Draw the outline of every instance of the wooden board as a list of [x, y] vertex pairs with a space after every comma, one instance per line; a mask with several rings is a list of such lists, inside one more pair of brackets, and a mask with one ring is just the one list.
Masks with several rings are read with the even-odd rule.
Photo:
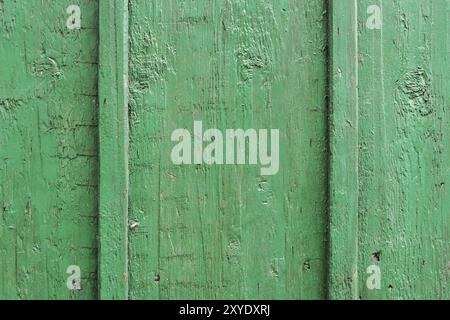
[[[96, 1], [77, 1], [82, 9], [82, 20], [81, 29], [68, 29], [66, 21], [70, 15], [65, 12], [72, 3], [68, 1], [33, 1], [0, 1], [0, 211], [0, 297], [4, 299], [50, 299], [61, 298], [87, 299], [97, 297], [97, 215], [98, 199], [97, 104], [98, 7]], [[69, 290], [66, 283], [69, 276], [66, 272], [70, 266], [79, 266], [81, 273], [81, 290]]]
[[127, 14], [128, 2], [124, 0], [100, 0], [99, 5], [100, 46], [99, 55], [99, 98], [100, 104], [99, 115], [100, 174], [99, 223], [99, 294], [101, 299], [128, 299], [128, 249], [127, 241], [128, 219], [128, 142], [129, 138], [128, 123], [128, 31]]
[[[296, 1], [184, 1], [130, 0], [130, 220], [140, 224], [129, 233], [129, 255], [130, 297], [136, 299], [210, 298], [293, 299], [324, 298], [326, 294], [327, 137], [326, 70], [326, 9], [323, 1], [300, 0]], [[262, 177], [258, 166], [243, 165], [174, 165], [171, 161], [171, 134], [175, 129], [185, 128], [193, 132], [193, 121], [203, 121], [203, 128], [234, 129], [280, 129], [280, 169], [277, 175]]]
[[[335, 126], [347, 127], [350, 134], [344, 137], [333, 131], [331, 138], [342, 152], [339, 157], [332, 158], [332, 166], [335, 172], [342, 169], [343, 159], [349, 159], [346, 150], [354, 154], [355, 140], [358, 147], [356, 155], [357, 167], [351, 166], [343, 170], [353, 179], [332, 181], [332, 189], [339, 191], [352, 189], [352, 205], [345, 211], [340, 200], [332, 212], [332, 221], [348, 221], [349, 225], [331, 224], [331, 256], [330, 271], [331, 279], [330, 296], [336, 298], [375, 299], [448, 299], [450, 280], [449, 264], [450, 258], [450, 213], [449, 172], [450, 98], [449, 24], [450, 0], [420, 1], [365, 1], [355, 1], [358, 28], [338, 30], [339, 22], [333, 21], [333, 43], [342, 38], [342, 30], [354, 36], [349, 45], [358, 52], [356, 65], [338, 59], [344, 53], [336, 51], [333, 72], [343, 71], [334, 81], [338, 85], [343, 78], [346, 83], [332, 94], [337, 100], [354, 99], [354, 90], [343, 90], [343, 87], [354, 88], [356, 75], [358, 86], [357, 102], [352, 104], [352, 118], [347, 118], [334, 103]], [[367, 25], [369, 6], [377, 5], [383, 15], [381, 29], [369, 29]], [[381, 273], [381, 285], [379, 290], [369, 290], [367, 268], [376, 265]], [[339, 1], [334, 1], [333, 16], [352, 15]], [[351, 18], [347, 25], [353, 24], [356, 20]]]

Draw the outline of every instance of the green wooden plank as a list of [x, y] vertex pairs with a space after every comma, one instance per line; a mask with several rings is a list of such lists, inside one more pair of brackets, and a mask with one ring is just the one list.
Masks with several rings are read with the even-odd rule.
[[[240, 298], [309, 299], [326, 297], [326, 266], [327, 159], [326, 50], [326, 9], [322, 0], [274, 1], [226, 1], [214, 0], [184, 1], [130, 0], [130, 15], [130, 219], [139, 225], [129, 232], [130, 272], [130, 297], [152, 299]], [[170, 159], [172, 147], [171, 134], [175, 129], [186, 128], [192, 132], [194, 120], [201, 120], [205, 129], [280, 129], [280, 172], [273, 176], [261, 176], [259, 166], [207, 165], [175, 166]]]
[[357, 0], [331, 0], [330, 5], [330, 68], [329, 72], [330, 90], [330, 178], [329, 200], [330, 204], [330, 215], [328, 296], [332, 299], [345, 299], [358, 298], [358, 210], [359, 186], [358, 163], [359, 159], [358, 136], [359, 110], [358, 95], [358, 60], [357, 17]]
[[[97, 297], [97, 196], [98, 192], [97, 107], [98, 6], [96, 1], [81, 0], [77, 1], [28, 0], [24, 1], [0, 1], [0, 240], [0, 299], [89, 299]], [[81, 29], [68, 30], [66, 22], [69, 16], [66, 12], [67, 7], [74, 3], [80, 6], [82, 17]], [[65, 283], [69, 276], [66, 272], [70, 265], [79, 266], [81, 273], [81, 290], [69, 290]]]
[[[359, 221], [359, 234], [360, 297], [364, 299], [450, 299], [450, 273], [448, 269], [450, 258], [450, 144], [450, 80], [449, 73], [450, 31], [449, 26], [450, 0], [418, 1], [359, 1], [359, 97], [360, 105], [359, 138], [361, 147], [359, 169], [360, 182]], [[382, 12], [382, 26], [380, 30], [366, 28], [367, 10], [370, 5], [378, 5]], [[381, 270], [381, 290], [368, 290], [366, 268], [376, 264]]]
[[99, 100], [100, 104], [99, 117], [100, 164], [99, 229], [100, 244], [99, 249], [99, 293], [101, 299], [128, 299], [128, 264], [127, 241], [128, 219], [128, 79], [128, 27], [127, 16], [128, 0], [99, 0], [99, 9], [100, 46], [99, 53]]
[[[330, 247], [330, 297], [338, 299], [449, 299], [449, 275], [448, 271], [450, 250], [449, 231], [450, 213], [450, 200], [448, 188], [449, 126], [449, 38], [448, 15], [450, 4], [449, 0], [423, 1], [372, 1], [364, 0], [356, 3], [332, 1], [332, 63], [331, 74], [332, 104], [330, 200], [331, 204]], [[374, 287], [374, 270], [380, 271], [380, 287]], [[373, 16], [379, 10], [381, 22], [377, 27]]]

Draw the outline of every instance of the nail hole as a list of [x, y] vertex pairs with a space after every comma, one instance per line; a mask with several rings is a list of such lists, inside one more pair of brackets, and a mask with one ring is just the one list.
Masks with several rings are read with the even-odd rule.
[[311, 267], [310, 263], [311, 262], [308, 261], [304, 262], [303, 267], [304, 271], [310, 271]]
[[381, 251], [376, 251], [378, 252], [374, 252], [372, 255], [373, 259], [375, 263], [379, 263], [381, 259]]

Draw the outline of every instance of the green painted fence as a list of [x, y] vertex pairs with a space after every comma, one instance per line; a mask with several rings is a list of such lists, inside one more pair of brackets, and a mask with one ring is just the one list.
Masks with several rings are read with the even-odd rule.
[[[450, 299], [450, 29], [450, 0], [191, 0], [0, 0], [0, 299]], [[229, 159], [227, 129], [249, 132], [242, 164], [234, 164], [240, 157]], [[279, 140], [268, 140], [273, 162], [279, 146], [278, 169], [264, 176], [261, 135], [279, 130]], [[173, 161], [178, 131], [191, 138], [182, 153], [185, 165]], [[258, 141], [259, 153], [252, 159], [252, 138]]]

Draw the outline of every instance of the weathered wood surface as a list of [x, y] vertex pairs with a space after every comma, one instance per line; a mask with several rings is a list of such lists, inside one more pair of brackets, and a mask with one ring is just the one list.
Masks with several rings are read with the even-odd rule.
[[[97, 74], [98, 14], [97, 1], [78, 0], [83, 10], [82, 28], [78, 30], [69, 30], [66, 25], [67, 15], [66, 10], [70, 3], [66, 1], [1, 1], [0, 6], [0, 231], [0, 298], [7, 299], [97, 298], [97, 209], [98, 205], [97, 108]], [[67, 267], [77, 265], [81, 270], [81, 291], [71, 291], [66, 287]]]
[[330, 1], [329, 27], [330, 59], [329, 67], [330, 111], [330, 160], [329, 183], [329, 226], [330, 230], [329, 239], [329, 269], [334, 271], [328, 273], [328, 297], [351, 299], [357, 297], [357, 293], [358, 261], [357, 251], [358, 245], [358, 195], [359, 191], [358, 160], [358, 99], [357, 26], [357, 0]]
[[[339, 51], [332, 72], [342, 71], [338, 78], [346, 81], [348, 88], [354, 88], [353, 72], [358, 80], [358, 103], [353, 103], [352, 118], [346, 118], [339, 106], [333, 103], [334, 125], [354, 132], [342, 139], [339, 132], [331, 130], [331, 138], [343, 151], [350, 150], [353, 159], [354, 143], [358, 140], [357, 168], [351, 160], [348, 167], [339, 173], [354, 177], [356, 172], [358, 189], [354, 191], [355, 179], [332, 181], [332, 189], [339, 194], [352, 188], [351, 199], [357, 194], [357, 211], [354, 202], [346, 209], [342, 206], [332, 208], [332, 221], [348, 221], [351, 225], [331, 224], [330, 296], [334, 298], [376, 299], [450, 299], [450, 144], [450, 35], [449, 24], [450, 0], [418, 1], [360, 1], [353, 1], [357, 7], [358, 21], [357, 29], [333, 29], [333, 43], [343, 38], [349, 39], [349, 47], [343, 52], [350, 52], [358, 47], [357, 66], [349, 71], [347, 62], [339, 60]], [[369, 29], [366, 25], [368, 7], [375, 4], [382, 10], [382, 29]], [[379, 266], [381, 273], [381, 290], [368, 290], [366, 269], [372, 265]], [[332, 172], [339, 171], [348, 155], [341, 153], [338, 157], [332, 156]], [[341, 88], [332, 94], [340, 99], [354, 95], [353, 91], [346, 91]], [[349, 14], [352, 10], [340, 7], [332, 16]], [[332, 1], [337, 8], [342, 2]], [[348, 31], [351, 35], [343, 35], [342, 31]], [[333, 21], [334, 26], [338, 28], [339, 22]], [[335, 84], [340, 82], [334, 74]]]
[[[326, 14], [324, 2], [316, 0], [282, 1], [166, 1], [130, 0], [130, 219], [140, 224], [129, 234], [130, 258], [130, 298], [139, 298], [324, 298], [326, 294], [326, 213], [327, 209], [326, 68]], [[238, 128], [280, 128], [280, 171], [276, 176], [261, 177], [256, 166], [174, 166], [170, 160], [172, 131], [178, 128], [192, 129], [194, 120], [202, 120], [205, 128], [233, 129]]]
[[100, 299], [128, 299], [128, 248], [127, 241], [128, 219], [128, 165], [128, 142], [129, 138], [128, 115], [128, 0], [99, 0], [99, 26], [100, 34], [99, 65], [99, 106], [100, 182], [99, 215], [99, 295]]
[[[78, 0], [82, 17], [80, 30], [66, 26], [68, 1], [32, 0], [0, 1], [0, 299], [71, 299], [274, 298], [393, 299], [450, 298], [450, 96], [450, 47], [449, 24], [450, 0], [276, 0], [159, 0]], [[260, 176], [260, 166], [206, 165], [175, 166], [171, 161], [171, 133], [180, 127], [192, 130], [194, 120], [203, 121], [204, 128], [233, 129], [280, 129], [280, 171], [274, 176]], [[81, 267], [81, 290], [68, 290], [66, 283], [68, 266]], [[366, 269], [375, 266], [381, 271], [381, 289], [368, 289]], [[367, 28], [368, 7], [375, 5], [381, 10], [381, 28]], [[130, 37], [128, 58], [127, 28]], [[130, 74], [128, 103], [128, 66]]]

